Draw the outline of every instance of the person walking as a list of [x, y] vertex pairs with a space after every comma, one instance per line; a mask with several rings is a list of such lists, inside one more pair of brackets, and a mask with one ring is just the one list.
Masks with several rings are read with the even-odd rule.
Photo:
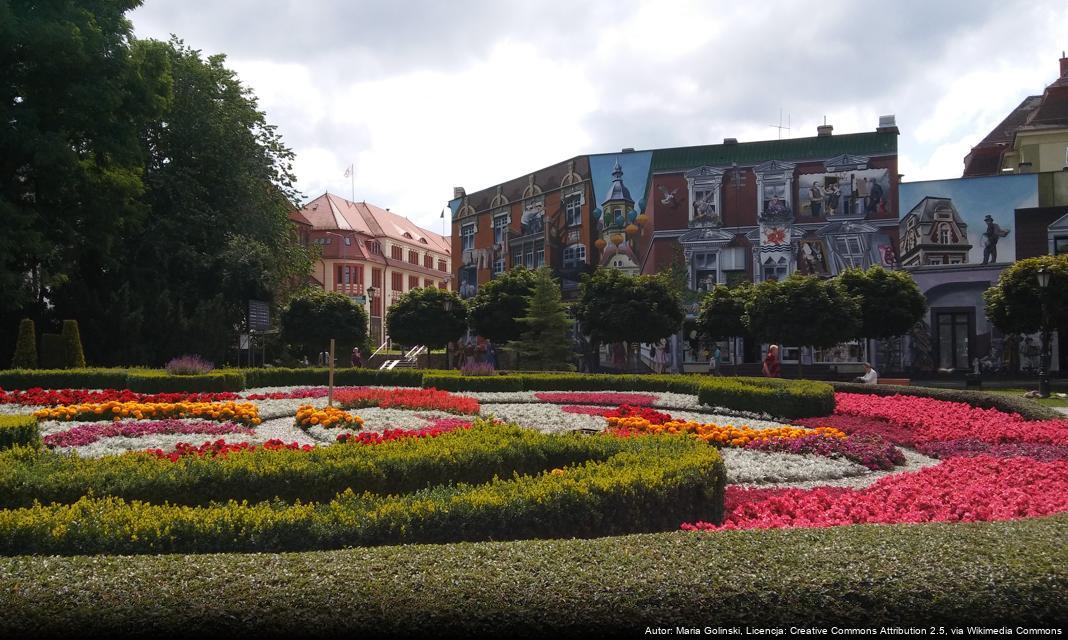
[[721, 348], [717, 343], [713, 349], [709, 363], [709, 374], [716, 376], [720, 375], [719, 368], [719, 364], [721, 356]]
[[356, 346], [354, 346], [351, 355], [350, 361], [353, 368], [362, 368], [363, 365], [362, 360], [362, 355], [360, 349]]
[[778, 345], [773, 344], [769, 346], [768, 352], [763, 361], [763, 374], [767, 377], [780, 377], [780, 370], [779, 349]]

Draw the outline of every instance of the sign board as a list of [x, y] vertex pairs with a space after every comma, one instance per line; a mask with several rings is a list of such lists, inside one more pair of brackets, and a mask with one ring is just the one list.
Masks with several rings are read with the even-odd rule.
[[248, 300], [248, 329], [255, 331], [262, 331], [270, 328], [270, 318], [269, 305], [266, 301], [256, 300]]
[[354, 303], [358, 305], [362, 305], [366, 304], [366, 297], [363, 295], [356, 295], [351, 297]]
[[245, 333], [239, 335], [239, 349], [246, 350], [250, 348], [249, 334], [243, 334]]

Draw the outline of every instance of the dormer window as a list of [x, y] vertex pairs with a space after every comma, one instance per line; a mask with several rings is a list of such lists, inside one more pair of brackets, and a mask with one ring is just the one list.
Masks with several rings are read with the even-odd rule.
[[689, 194], [689, 221], [691, 226], [710, 226], [717, 227], [722, 225], [720, 195], [724, 173], [722, 169], [704, 166], [690, 171], [685, 174]]

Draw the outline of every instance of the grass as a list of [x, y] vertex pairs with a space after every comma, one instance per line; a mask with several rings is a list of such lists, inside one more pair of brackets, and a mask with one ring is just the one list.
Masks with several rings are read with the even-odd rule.
[[[1059, 398], [1052, 396], [1049, 398], [1030, 398], [1030, 400], [1044, 406], [1055, 407], [1068, 407], [1068, 398]], [[984, 388], [983, 390], [987, 392], [1010, 395], [1017, 397], [1023, 397], [1024, 393], [1037, 389], [1037, 385], [1034, 389], [1016, 388]], [[1058, 392], [1055, 389], [1054, 393]]]
[[998, 523], [861, 526], [822, 529], [650, 534], [588, 540], [554, 540], [398, 546], [306, 553], [0, 558], [0, 635], [8, 637], [59, 633], [141, 635], [200, 634], [250, 636], [429, 633], [463, 633], [530, 636], [585, 630], [642, 635], [646, 626], [864, 626], [936, 624], [1055, 627], [1068, 604], [1068, 513], [1050, 518]]

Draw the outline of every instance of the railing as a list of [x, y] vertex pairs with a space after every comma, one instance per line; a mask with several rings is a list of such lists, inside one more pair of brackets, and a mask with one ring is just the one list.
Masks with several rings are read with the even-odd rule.
[[340, 283], [334, 283], [334, 291], [351, 295], [364, 295], [364, 285], [352, 283], [348, 284]]
[[381, 345], [373, 352], [369, 358], [372, 358], [388, 348], [390, 343], [390, 339], [388, 335], [386, 335]]

